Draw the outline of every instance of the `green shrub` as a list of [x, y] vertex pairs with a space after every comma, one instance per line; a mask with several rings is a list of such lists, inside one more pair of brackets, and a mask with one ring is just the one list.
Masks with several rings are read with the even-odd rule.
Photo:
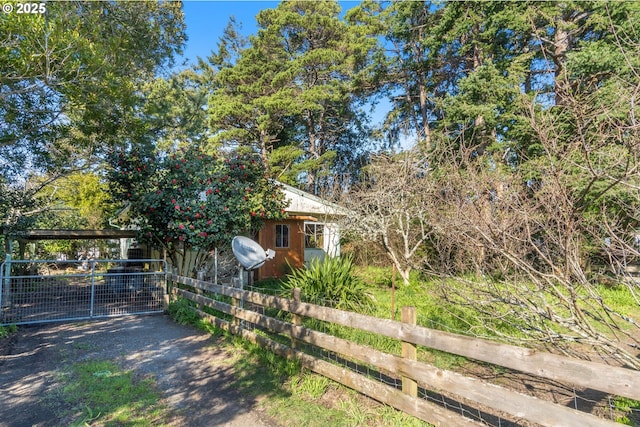
[[623, 424], [632, 426], [637, 425], [630, 417], [635, 412], [637, 413], [640, 408], [640, 402], [635, 400], [623, 397], [617, 397], [613, 400], [614, 406], [617, 410], [621, 414], [616, 417], [616, 422]]
[[11, 324], [13, 325], [6, 326], [0, 325], [0, 338], [5, 338], [9, 336], [10, 334], [14, 333], [18, 330], [17, 329], [16, 325]]
[[327, 302], [334, 307], [345, 310], [358, 311], [366, 311], [373, 308], [373, 300], [364, 281], [354, 274], [354, 266], [352, 260], [346, 257], [326, 257], [323, 261], [314, 260], [308, 268], [294, 269], [283, 286], [283, 294], [290, 297], [292, 288], [300, 288], [305, 300], [316, 303]]
[[177, 323], [185, 325], [196, 325], [200, 322], [200, 317], [195, 308], [195, 304], [186, 299], [180, 298], [170, 303], [167, 310], [169, 315], [174, 319]]

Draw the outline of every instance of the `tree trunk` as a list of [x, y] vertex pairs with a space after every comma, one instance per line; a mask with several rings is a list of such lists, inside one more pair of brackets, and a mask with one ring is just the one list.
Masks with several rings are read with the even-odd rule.
[[564, 105], [565, 101], [564, 88], [565, 84], [563, 75], [566, 61], [566, 55], [571, 46], [571, 36], [567, 30], [557, 23], [556, 25], [554, 39], [554, 53], [553, 60], [555, 65], [554, 76], [555, 105]]
[[[309, 148], [308, 149], [309, 159], [316, 159], [320, 156], [318, 144], [319, 136], [316, 131], [316, 123], [310, 111], [307, 123], [307, 131]], [[316, 195], [318, 171], [314, 168], [307, 171], [307, 186], [306, 190], [310, 193]]]
[[261, 158], [263, 163], [267, 168], [268, 162], [269, 153], [268, 150], [269, 144], [271, 141], [271, 137], [266, 131], [262, 130], [260, 132], [260, 146]]
[[429, 147], [431, 143], [431, 134], [429, 124], [429, 112], [427, 102], [427, 94], [423, 76], [420, 76], [420, 104], [422, 119], [422, 130], [424, 135], [424, 139], [426, 147]]
[[388, 236], [383, 234], [382, 237], [382, 245], [387, 255], [395, 266], [403, 280], [403, 284], [407, 285], [411, 282], [409, 280], [411, 268], [409, 265], [403, 267], [398, 256], [390, 244]]

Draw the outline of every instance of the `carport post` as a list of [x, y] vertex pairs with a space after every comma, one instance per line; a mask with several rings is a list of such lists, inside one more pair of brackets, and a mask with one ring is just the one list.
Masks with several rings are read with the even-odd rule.
[[95, 267], [96, 263], [95, 260], [92, 260], [91, 265], [91, 291], [90, 312], [90, 317], [93, 318], [94, 314], [95, 291]]
[[[2, 283], [0, 283], [0, 308], [10, 305], [10, 296], [11, 288], [10, 284], [11, 266], [11, 250], [6, 254], [6, 258], [4, 264], [4, 272], [1, 272], [2, 279]], [[9, 243], [9, 248], [11, 248], [11, 243]]]

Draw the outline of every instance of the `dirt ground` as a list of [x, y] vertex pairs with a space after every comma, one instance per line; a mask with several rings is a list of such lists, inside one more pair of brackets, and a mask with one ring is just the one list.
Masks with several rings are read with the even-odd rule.
[[181, 326], [165, 315], [121, 317], [89, 322], [54, 324], [39, 326], [22, 326], [8, 339], [0, 339], [0, 427], [47, 426], [67, 425], [72, 420], [63, 418], [69, 408], [65, 402], [55, 396], [60, 372], [73, 363], [91, 360], [110, 360], [142, 377], [152, 376], [163, 393], [164, 400], [170, 408], [173, 416], [171, 424], [177, 426], [273, 427], [279, 425], [262, 410], [255, 398], [243, 396], [231, 386], [234, 372], [230, 356], [216, 338], [187, 326]]

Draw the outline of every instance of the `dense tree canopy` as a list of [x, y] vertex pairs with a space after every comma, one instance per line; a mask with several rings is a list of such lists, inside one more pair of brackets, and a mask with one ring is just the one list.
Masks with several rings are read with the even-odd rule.
[[3, 170], [17, 173], [26, 166], [45, 168], [68, 166], [82, 160], [81, 156], [100, 151], [108, 144], [121, 143], [126, 139], [140, 138], [146, 129], [141, 128], [135, 110], [143, 101], [139, 86], [152, 79], [160, 68], [170, 63], [174, 54], [180, 51], [185, 37], [180, 4], [172, 2], [78, 2], [48, 2], [46, 14], [3, 14], [0, 18], [0, 67], [2, 74], [0, 85], [0, 114], [3, 120], [0, 137]]
[[[273, 176], [292, 183], [300, 182], [304, 187], [316, 194], [333, 181], [336, 174], [350, 172], [349, 167], [362, 151], [366, 139], [363, 118], [357, 107], [361, 90], [354, 82], [365, 63], [367, 55], [374, 42], [358, 27], [340, 18], [340, 7], [336, 1], [306, 2], [281, 2], [276, 9], [265, 9], [256, 16], [259, 31], [249, 39], [249, 46], [236, 52], [236, 62], [220, 61], [221, 53], [212, 57], [210, 62], [219, 69], [211, 83], [214, 89], [209, 105], [211, 126], [221, 129], [217, 136], [218, 141], [250, 147], [259, 151]], [[227, 30], [218, 52], [227, 52], [228, 45], [239, 46], [237, 33]]]
[[[637, 290], [625, 267], [640, 261], [638, 241], [640, 198], [638, 191], [640, 177], [637, 93], [639, 88], [640, 6], [631, 2], [392, 2], [360, 4], [360, 13], [383, 41], [372, 62], [378, 66], [371, 82], [388, 97], [392, 106], [382, 130], [391, 141], [409, 138], [418, 143], [426, 170], [414, 170], [415, 175], [427, 174], [422, 194], [411, 205], [424, 208], [411, 225], [425, 224], [422, 229], [429, 233], [420, 253], [426, 256], [418, 268], [426, 273], [453, 280], [443, 281], [442, 296], [458, 304], [467, 305], [489, 319], [499, 312], [528, 337], [570, 352], [570, 342], [594, 344], [603, 352], [637, 368], [640, 364], [627, 350], [627, 344], [638, 342], [624, 327], [624, 316], [605, 304], [601, 296], [602, 282], [620, 284], [639, 301]], [[369, 212], [371, 224], [381, 215], [376, 196], [384, 182], [393, 181], [373, 167], [373, 182], [358, 199], [372, 201], [356, 210], [361, 214]], [[386, 234], [401, 236], [407, 224], [384, 214]], [[618, 341], [597, 332], [604, 327], [620, 335]], [[392, 261], [397, 250], [386, 248]], [[479, 279], [464, 280], [466, 274]]]
[[0, 215], [4, 232], [24, 224], [31, 214], [43, 211], [34, 206], [41, 180], [33, 174], [46, 175], [45, 182], [72, 171], [89, 167], [104, 150], [113, 145], [154, 140], [154, 134], [140, 113], [145, 97], [141, 88], [164, 67], [171, 64], [173, 56], [181, 50], [185, 37], [181, 4], [176, 2], [92, 2], [71, 1], [46, 3], [46, 14], [1, 14], [0, 20], [0, 200], [12, 199], [10, 208], [3, 208]]
[[[168, 155], [146, 154], [140, 150], [114, 152], [110, 162], [112, 166], [110, 174], [111, 190], [116, 198], [127, 201], [130, 216], [137, 228], [139, 241], [157, 248], [164, 248], [176, 267], [186, 274], [193, 274], [192, 269], [200, 265], [210, 252], [219, 247], [227, 248], [234, 236], [255, 233], [266, 219], [283, 218], [283, 194], [274, 182], [267, 180], [262, 162], [251, 155], [221, 154], [208, 155], [197, 146], [193, 145]], [[195, 251], [193, 258], [186, 256], [187, 251]]]

